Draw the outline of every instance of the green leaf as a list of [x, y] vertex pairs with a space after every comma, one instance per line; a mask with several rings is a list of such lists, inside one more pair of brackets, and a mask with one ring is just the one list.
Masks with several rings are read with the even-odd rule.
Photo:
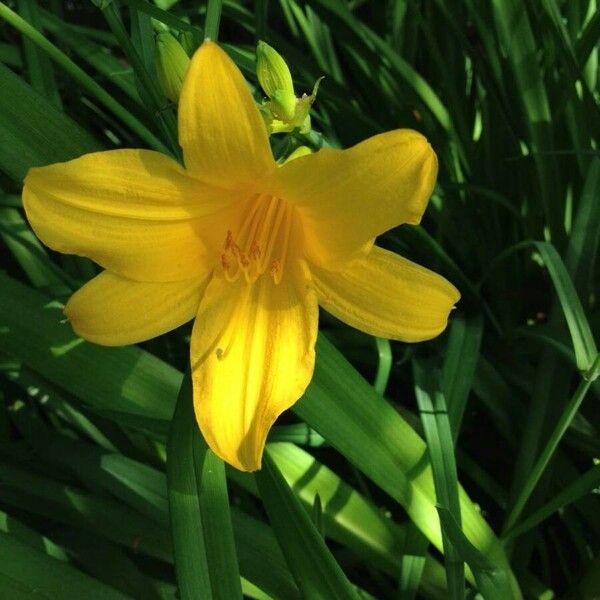
[[587, 471], [578, 477], [569, 485], [553, 498], [521, 522], [506, 534], [505, 539], [511, 539], [519, 536], [536, 526], [562, 508], [597, 490], [600, 485], [600, 465], [596, 464]]
[[191, 378], [188, 373], [183, 380], [171, 428], [167, 450], [167, 479], [176, 571], [180, 595], [183, 600], [200, 598], [230, 600], [242, 597], [241, 586], [231, 523], [223, 463], [209, 450], [200, 434], [193, 411]]
[[55, 294], [65, 294], [72, 290], [72, 283], [69, 277], [56, 266], [50, 259], [45, 249], [32, 232], [19, 211], [13, 208], [0, 207], [0, 235], [8, 248], [27, 276], [30, 281], [35, 287], [51, 289]]
[[0, 168], [16, 181], [21, 183], [29, 168], [67, 160], [101, 148], [93, 137], [52, 104], [0, 63], [0, 115]]
[[591, 367], [598, 353], [596, 346], [586, 315], [568, 272], [560, 256], [552, 244], [545, 242], [535, 242], [535, 246], [542, 257], [554, 284], [571, 335], [577, 366], [580, 370], [585, 371]]
[[590, 296], [593, 291], [595, 274], [600, 241], [600, 212], [597, 205], [597, 200], [600, 195], [600, 158], [594, 158], [589, 167], [571, 234], [569, 238], [569, 245], [565, 260], [565, 265], [586, 308], [590, 300]]
[[445, 353], [445, 357], [442, 375], [442, 387], [448, 409], [448, 415], [454, 443], [456, 443], [469, 394], [472, 386], [476, 368], [478, 363], [483, 329], [483, 320], [479, 317], [471, 318], [457, 317], [452, 320], [447, 348]]
[[[397, 570], [397, 564], [402, 551], [407, 548], [403, 529], [392, 521], [384, 516], [377, 507], [366, 499], [329, 468], [318, 461], [309, 453], [291, 443], [268, 443], [270, 456], [289, 485], [308, 511], [313, 507], [318, 493], [321, 501], [323, 526], [326, 536], [351, 549], [366, 561], [372, 562], [393, 576]], [[229, 477], [254, 494], [258, 492], [252, 484], [254, 480], [247, 475], [233, 469], [229, 469]]]
[[255, 475], [262, 500], [289, 567], [304, 598], [308, 600], [326, 598], [334, 600], [358, 600], [359, 597], [328, 549], [307, 513], [296, 498], [267, 451], [263, 457], [263, 467]]
[[0, 531], [10, 534], [23, 543], [41, 552], [43, 552], [55, 559], [69, 562], [69, 557], [63, 548], [55, 543], [47, 537], [30, 528], [11, 515], [0, 510]]
[[562, 248], [565, 238], [563, 220], [557, 195], [560, 188], [558, 179], [559, 171], [553, 152], [554, 148], [552, 138], [552, 119], [548, 97], [545, 87], [541, 68], [538, 62], [537, 43], [528, 15], [526, 5], [519, 0], [493, 0], [492, 5], [497, 32], [511, 65], [518, 89], [518, 98], [522, 105], [523, 117], [528, 129], [529, 140], [534, 154], [533, 159], [535, 163], [541, 195], [541, 202], [547, 224], [550, 230], [553, 242]]
[[168, 532], [158, 527], [155, 522], [140, 515], [136, 512], [106, 496], [97, 496], [79, 489], [4, 463], [0, 463], [0, 478], [3, 484], [2, 502], [18, 509], [40, 515], [52, 521], [56, 521], [94, 534], [121, 545], [128, 549], [165, 561], [172, 561], [172, 551]]
[[[53, 67], [47, 56], [32, 42], [26, 38], [23, 41], [23, 48], [27, 66], [29, 81], [32, 86], [39, 94], [43, 96], [59, 109], [61, 109], [62, 105], [54, 75]], [[36, 2], [32, 0], [19, 0], [18, 5], [20, 15], [30, 23], [39, 29], [40, 23], [40, 13], [39, 8]]]
[[427, 559], [427, 551], [429, 544], [429, 540], [421, 533], [417, 527], [411, 524], [408, 529], [407, 535], [414, 550], [407, 550], [403, 553], [400, 565], [398, 600], [413, 600], [417, 595], [423, 577]]
[[580, 407], [592, 383], [600, 374], [600, 355], [597, 355], [587, 374], [582, 379], [570, 400], [560, 415], [556, 424], [550, 435], [548, 440], [525, 481], [523, 485], [518, 491], [517, 497], [506, 519], [505, 532], [509, 532], [515, 525], [532, 493], [549, 464], [559, 444]]
[[[138, 348], [103, 348], [78, 340], [67, 325], [61, 323], [62, 311], [44, 296], [0, 274], [0, 349], [16, 357], [54, 383], [78, 397], [92, 407], [113, 413], [123, 421], [128, 414], [136, 419], [136, 426], [147, 424], [159, 429], [170, 419], [181, 376], [178, 371]], [[435, 505], [435, 495], [430, 467], [424, 457], [426, 449], [424, 442], [387, 402], [381, 398], [326, 339], [319, 337], [317, 368], [312, 384], [294, 410], [380, 487], [403, 505], [415, 523], [434, 544], [441, 548], [441, 538]], [[487, 548], [491, 559], [502, 565], [507, 563], [498, 541], [476, 508], [461, 490], [461, 511], [467, 537], [479, 548]]]
[[470, 543], [449, 510], [443, 507], [438, 506], [441, 523], [446, 535], [462, 558], [471, 568], [479, 589], [485, 600], [505, 600], [511, 597], [511, 589], [509, 578], [504, 570], [500, 569], [489, 561], [487, 557]]
[[[427, 448], [423, 441], [394, 408], [378, 395], [326, 338], [320, 336], [317, 343], [317, 363], [314, 378], [304, 397], [293, 410], [378, 486], [401, 504], [412, 520], [433, 544], [442, 549], [441, 533], [435, 505], [435, 493], [431, 468], [426, 454]], [[510, 572], [508, 562], [501, 545], [475, 506], [463, 491], [459, 489], [461, 512], [465, 534], [476, 547], [486, 551], [491, 561]], [[518, 586], [511, 573], [512, 597], [521, 598]]]
[[144, 13], [156, 20], [176, 30], [183, 32], [190, 32], [200, 39], [202, 32], [198, 27], [186, 21], [181, 19], [169, 12], [145, 0], [124, 0], [124, 4], [135, 8], [139, 11]]
[[58, 18], [53, 14], [48, 12], [43, 12], [43, 21], [48, 30], [64, 45], [77, 54], [87, 63], [129, 96], [133, 101], [140, 103], [139, 95], [136, 88], [133, 71], [132, 69], [124, 67], [123, 62], [108, 51], [106, 47], [95, 42], [87, 37], [70, 28], [68, 23]]
[[127, 125], [153, 148], [157, 150], [166, 151], [164, 144], [133, 115], [119, 103], [91, 77], [77, 65], [63, 52], [42, 34], [3, 3], [0, 1], [0, 18], [14, 27], [39, 47], [65, 71], [71, 75], [78, 83], [110, 111]]
[[[61, 468], [63, 472], [71, 472], [90, 489], [106, 491], [121, 501], [120, 505], [93, 496], [75, 488], [62, 485], [21, 470], [0, 467], [0, 477], [3, 482], [3, 500], [13, 506], [69, 525], [81, 531], [79, 537], [90, 531], [100, 539], [112, 541], [144, 554], [172, 563], [170, 536], [166, 527], [169, 521], [167, 487], [164, 473], [119, 454], [102, 450], [89, 444], [74, 441], [63, 436], [45, 434], [37, 428], [30, 432], [32, 438], [39, 441], [38, 462], [43, 462], [43, 467], [47, 472], [49, 464]], [[236, 509], [232, 515], [236, 545], [242, 575], [273, 597], [282, 600], [290, 600], [300, 597], [269, 526]], [[15, 522], [10, 520], [11, 531], [15, 532]], [[78, 557], [86, 548], [78, 546]], [[25, 420], [24, 427], [31, 426], [31, 420]], [[137, 517], [138, 512], [150, 518]], [[0, 530], [3, 528], [0, 512]]]
[[170, 420], [181, 375], [177, 370], [149, 354], [135, 347], [109, 349], [87, 343], [74, 335], [70, 326], [65, 323], [61, 305], [0, 272], [0, 350], [18, 358], [30, 367], [63, 389], [82, 399], [97, 410], [131, 414], [142, 418], [144, 423], [166, 430], [164, 422]]
[[270, 527], [265, 523], [250, 516], [232, 507], [232, 517], [238, 557], [242, 574], [272, 597], [279, 600], [300, 600], [300, 593], [288, 569], [280, 548]]
[[[583, 372], [589, 369], [597, 355], [597, 350], [587, 317], [569, 274], [561, 257], [552, 244], [548, 242], [536, 241], [522, 241], [508, 248], [499, 254], [493, 261], [494, 267], [509, 256], [520, 250], [534, 246], [539, 253], [547, 269], [555, 289], [570, 332], [578, 368]], [[489, 276], [491, 268], [485, 274], [484, 278]], [[576, 263], [572, 263], [574, 268]]]
[[[434, 481], [437, 503], [447, 509], [460, 527], [461, 519], [461, 510], [458, 493], [458, 483], [452, 433], [444, 395], [441, 389], [440, 376], [433, 362], [414, 358], [413, 369], [415, 384], [415, 393], [427, 444]], [[450, 600], [462, 600], [465, 594], [464, 577], [464, 565], [454, 545], [442, 529], [443, 544], [449, 595]]]
[[[27, 597], [63, 598], [67, 600], [80, 600], [81, 598], [92, 597], [99, 600], [124, 600], [128, 597], [71, 567], [66, 563], [51, 557], [30, 547], [9, 534], [0, 531], [0, 576], [2, 580], [0, 584], [0, 591], [7, 589], [8, 580], [12, 580], [17, 590]], [[3, 597], [13, 598], [12, 594]]]

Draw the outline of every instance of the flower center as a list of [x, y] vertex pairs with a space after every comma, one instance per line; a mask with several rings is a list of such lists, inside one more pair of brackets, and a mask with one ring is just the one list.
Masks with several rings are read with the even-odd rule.
[[284, 201], [274, 196], [258, 195], [251, 204], [246, 216], [236, 233], [228, 229], [221, 257], [221, 263], [225, 278], [233, 283], [243, 274], [247, 282], [251, 283], [268, 270], [277, 285], [281, 280], [288, 250], [290, 233], [292, 222], [292, 208]]

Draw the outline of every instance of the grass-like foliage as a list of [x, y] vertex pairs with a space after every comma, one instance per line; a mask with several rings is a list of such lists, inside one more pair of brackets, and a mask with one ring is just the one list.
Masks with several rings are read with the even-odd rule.
[[[483, 598], [600, 598], [600, 465], [599, 359], [594, 339], [600, 330], [598, 271], [600, 196], [598, 49], [600, 18], [596, 0], [234, 0], [220, 1], [134, 0], [83, 2], [0, 1], [0, 598], [280, 599], [460, 599], [480, 593]], [[155, 65], [156, 31], [168, 29], [193, 49], [206, 37], [219, 40], [260, 96], [254, 66], [256, 42], [262, 39], [278, 50], [290, 66], [296, 90], [310, 94], [315, 80], [324, 75], [312, 114], [313, 132], [274, 135], [274, 152], [280, 155], [297, 145], [346, 147], [377, 133], [405, 126], [423, 132], [431, 142], [441, 162], [438, 183], [421, 226], [404, 225], [380, 237], [379, 244], [444, 274], [463, 294], [446, 333], [431, 342], [413, 345], [372, 338], [322, 313], [314, 378], [304, 397], [272, 429], [262, 469], [256, 476], [224, 467], [200, 437], [188, 399], [189, 325], [136, 347], [106, 348], [83, 342], [63, 320], [62, 306], [70, 294], [99, 271], [88, 259], [51, 253], [32, 234], [21, 207], [21, 187], [27, 169], [114, 147], [150, 148], [177, 156], [176, 106], [163, 96]]]

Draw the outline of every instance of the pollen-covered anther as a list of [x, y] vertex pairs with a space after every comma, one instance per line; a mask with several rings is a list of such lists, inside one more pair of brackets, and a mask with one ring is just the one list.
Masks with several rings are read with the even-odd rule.
[[258, 261], [261, 257], [261, 251], [259, 246], [255, 243], [252, 247], [250, 251], [250, 255], [251, 259]]
[[225, 278], [232, 282], [243, 276], [248, 283], [252, 283], [264, 274], [270, 274], [278, 284], [281, 280], [287, 255], [288, 241], [291, 225], [291, 212], [289, 206], [278, 198], [270, 196], [258, 196], [250, 206], [245, 218], [238, 229], [227, 231], [223, 247], [221, 262]]
[[271, 263], [269, 271], [276, 284], [281, 281], [282, 271], [282, 265], [280, 260], [275, 260]]

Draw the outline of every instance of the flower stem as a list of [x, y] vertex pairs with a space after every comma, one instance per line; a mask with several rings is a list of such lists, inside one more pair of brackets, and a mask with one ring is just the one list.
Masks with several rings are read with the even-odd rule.
[[208, 2], [205, 26], [205, 39], [209, 39], [216, 42], [218, 39], [220, 22], [222, 7], [222, 0], [209, 0]]

